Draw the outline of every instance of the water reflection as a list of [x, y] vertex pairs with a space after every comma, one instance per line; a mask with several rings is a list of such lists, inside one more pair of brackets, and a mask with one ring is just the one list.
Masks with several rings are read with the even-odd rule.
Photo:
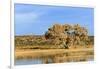
[[[30, 58], [24, 59], [26, 58], [20, 59], [16, 59], [15, 61], [15, 65], [22, 65], [35, 64], [43, 64], [56, 63], [60, 63], [69, 62], [73, 62], [86, 61], [93, 61], [94, 58], [93, 53], [89, 52], [87, 53], [67, 53], [52, 55], [48, 56], [44, 56], [35, 58]], [[81, 54], [81, 55], [80, 56], [80, 54]]]

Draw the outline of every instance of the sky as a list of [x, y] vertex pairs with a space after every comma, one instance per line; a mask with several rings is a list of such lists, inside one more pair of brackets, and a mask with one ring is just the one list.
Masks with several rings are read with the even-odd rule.
[[14, 12], [15, 31], [15, 35], [27, 35], [25, 34], [30, 35], [28, 34], [43, 35], [48, 29], [48, 28], [57, 23], [62, 24], [72, 24], [70, 25], [76, 24], [80, 24], [82, 26], [87, 28], [89, 33], [87, 34], [92, 35], [94, 35], [94, 9], [92, 8], [76, 7], [62, 6], [58, 6], [42, 5], [26, 4], [21, 4], [15, 3]]

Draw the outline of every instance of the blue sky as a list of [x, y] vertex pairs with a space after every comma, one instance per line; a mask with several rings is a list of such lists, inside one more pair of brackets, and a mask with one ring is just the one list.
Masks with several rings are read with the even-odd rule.
[[15, 6], [15, 10], [14, 8], [15, 14], [15, 35], [19, 35], [32, 34], [41, 35], [45, 33], [49, 27], [50, 27], [54, 24], [56, 23], [63, 24], [80, 24], [82, 26], [86, 27], [88, 29], [89, 33], [89, 35], [94, 35], [94, 9], [92, 8], [75, 7], [61, 6], [53, 6], [41, 5], [25, 4], [20, 4], [16, 3]]

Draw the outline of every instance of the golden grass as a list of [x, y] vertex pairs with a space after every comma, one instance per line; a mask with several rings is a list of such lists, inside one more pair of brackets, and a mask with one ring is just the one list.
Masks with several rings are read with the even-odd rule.
[[[59, 46], [55, 45], [28, 45], [30, 46], [26, 45], [28, 46], [15, 46], [16, 49], [61, 49]], [[92, 48], [94, 46], [92, 45], [88, 45], [86, 46], [74, 46], [68, 47], [72, 49], [75, 48]]]
[[92, 55], [93, 57], [94, 52], [94, 48], [92, 47], [88, 48], [77, 48], [73, 49], [75, 48], [67, 49], [20, 49], [16, 48], [15, 51], [15, 59], [26, 58], [32, 58], [43, 57], [50, 56], [54, 56], [57, 55], [55, 56], [60, 55], [62, 54], [62, 57], [64, 53], [65, 54], [71, 56], [81, 56]]

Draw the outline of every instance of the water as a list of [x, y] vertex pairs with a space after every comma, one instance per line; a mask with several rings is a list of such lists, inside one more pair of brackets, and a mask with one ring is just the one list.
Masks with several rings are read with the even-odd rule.
[[93, 61], [93, 57], [89, 57], [88, 59], [84, 58], [83, 60], [83, 58], [81, 59], [77, 58], [79, 59], [74, 58], [76, 59], [69, 59], [71, 58], [66, 59], [62, 57], [60, 58], [58, 58], [54, 59], [56, 58], [46, 57], [47, 58], [43, 57], [42, 58], [28, 59], [16, 59], [15, 61], [15, 65], [27, 65], [40, 64], [45, 64], [54, 63], [58, 63], [71, 62], [84, 61]]
[[31, 64], [29, 65], [34, 64], [42, 64], [42, 60], [40, 59], [20, 59], [15, 61], [15, 65], [26, 65]]
[[52, 59], [48, 58], [48, 62], [47, 63], [44, 59], [40, 58], [37, 58], [39, 59], [19, 59], [15, 61], [15, 65], [22, 65], [35, 64], [42, 64], [46, 63], [44, 64], [49, 63], [47, 64], [52, 63], [53, 63]]

